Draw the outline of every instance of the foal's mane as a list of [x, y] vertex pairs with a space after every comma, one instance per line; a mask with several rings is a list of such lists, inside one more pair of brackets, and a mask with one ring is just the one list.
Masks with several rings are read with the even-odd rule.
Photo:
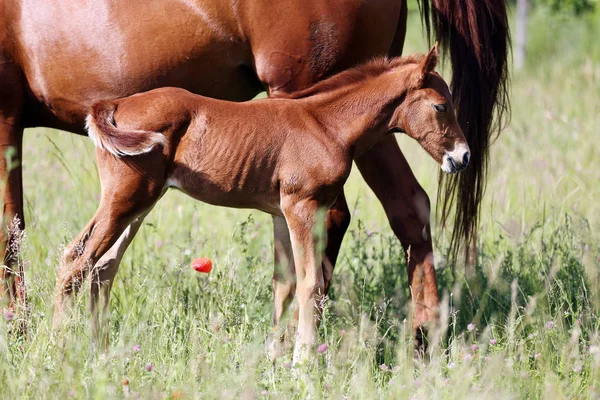
[[405, 57], [397, 57], [390, 59], [386, 57], [379, 57], [364, 63], [338, 73], [330, 77], [318, 82], [311, 86], [302, 90], [296, 91], [284, 97], [294, 99], [305, 98], [322, 93], [329, 92], [345, 86], [349, 85], [382, 75], [391, 70], [404, 65], [419, 63], [425, 56], [424, 54], [415, 54]]

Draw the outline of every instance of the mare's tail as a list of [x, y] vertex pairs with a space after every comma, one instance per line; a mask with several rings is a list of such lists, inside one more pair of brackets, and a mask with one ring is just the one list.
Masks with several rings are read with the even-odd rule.
[[449, 220], [452, 205], [456, 204], [454, 229], [451, 238], [451, 258], [456, 258], [461, 242], [475, 243], [480, 208], [485, 186], [490, 143], [506, 121], [509, 109], [508, 84], [508, 61], [510, 42], [506, 0], [420, 0], [422, 14], [428, 36], [432, 34], [450, 57], [452, 64], [452, 79], [451, 90], [457, 111], [457, 117], [471, 150], [471, 161], [465, 171], [452, 177], [440, 175], [438, 210], [443, 224]]
[[109, 152], [118, 157], [127, 156], [134, 156], [150, 152], [157, 145], [165, 146], [166, 142], [165, 136], [158, 132], [139, 130], [134, 130], [120, 129], [115, 125], [114, 114], [118, 104], [114, 101], [102, 101], [93, 105], [91, 112], [86, 119], [86, 127], [89, 136], [98, 148]]

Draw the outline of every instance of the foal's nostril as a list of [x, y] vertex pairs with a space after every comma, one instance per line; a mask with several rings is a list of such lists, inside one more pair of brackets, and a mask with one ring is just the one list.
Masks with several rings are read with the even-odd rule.
[[465, 168], [468, 164], [470, 159], [470, 152], [466, 152], [463, 157], [463, 165]]

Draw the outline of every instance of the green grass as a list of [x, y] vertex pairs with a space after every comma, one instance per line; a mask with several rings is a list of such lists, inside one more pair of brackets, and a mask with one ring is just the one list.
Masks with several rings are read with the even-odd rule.
[[[330, 346], [312, 368], [292, 370], [284, 359], [272, 366], [263, 351], [271, 313], [272, 234], [270, 217], [262, 213], [218, 208], [198, 203], [176, 192], [169, 193], [152, 212], [126, 254], [113, 289], [110, 354], [95, 357], [90, 344], [86, 293], [67, 332], [57, 333], [50, 329], [55, 274], [62, 247], [84, 226], [96, 209], [100, 189], [90, 140], [53, 130], [34, 129], [26, 131], [24, 164], [27, 229], [23, 250], [31, 308], [29, 336], [18, 340], [8, 333], [9, 322], [0, 321], [0, 398], [200, 398], [379, 398], [598, 398], [600, 394], [600, 274], [600, 217], [598, 210], [600, 171], [600, 66], [598, 14], [578, 20], [535, 13], [531, 21], [528, 68], [512, 76], [512, 122], [493, 146], [489, 185], [483, 209], [478, 262], [474, 269], [450, 268], [442, 257], [448, 240], [435, 228], [438, 275], [444, 300], [442, 324], [446, 334], [434, 344], [430, 362], [422, 363], [413, 360], [405, 263], [402, 249], [390, 230], [380, 205], [355, 171], [346, 187], [353, 218], [334, 277], [334, 284], [320, 331], [320, 341]], [[405, 137], [398, 138], [414, 171], [432, 199], [435, 195], [438, 166], [414, 143]], [[406, 53], [426, 50], [416, 15], [411, 15]], [[193, 257], [210, 256], [215, 266], [210, 276], [196, 274], [189, 266]]]

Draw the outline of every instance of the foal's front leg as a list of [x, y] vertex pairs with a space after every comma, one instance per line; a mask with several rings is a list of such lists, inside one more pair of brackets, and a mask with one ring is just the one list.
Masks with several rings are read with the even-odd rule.
[[319, 204], [313, 199], [297, 199], [292, 196], [288, 196], [282, 199], [282, 207], [289, 229], [294, 258], [297, 282], [296, 291], [296, 297], [298, 304], [298, 325], [296, 341], [293, 358], [293, 362], [297, 363], [306, 359], [311, 350], [317, 341], [317, 325], [322, 313], [324, 294], [324, 285], [323, 270], [321, 264], [322, 255], [316, 253], [314, 230], [316, 223], [316, 214]]

